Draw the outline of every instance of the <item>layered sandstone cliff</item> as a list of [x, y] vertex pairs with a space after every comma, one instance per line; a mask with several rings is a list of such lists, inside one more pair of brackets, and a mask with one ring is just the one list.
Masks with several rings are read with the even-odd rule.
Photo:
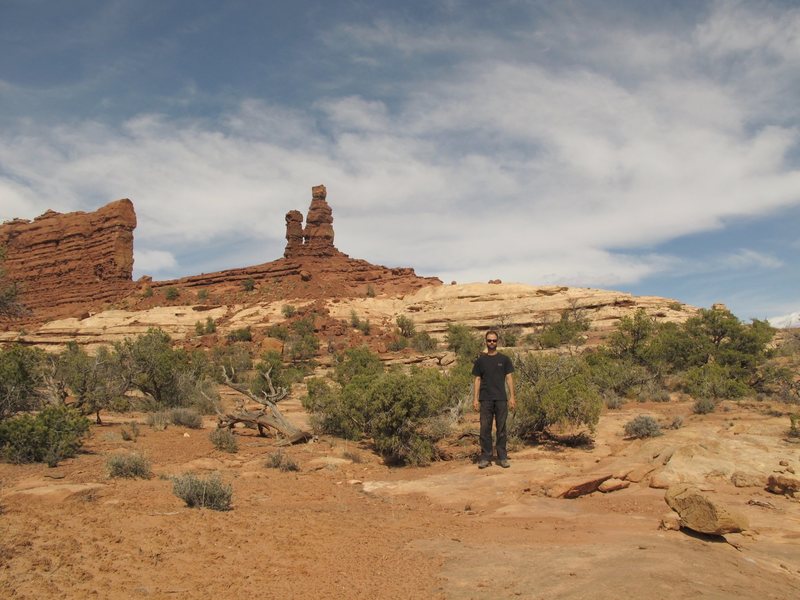
[[136, 217], [131, 200], [123, 199], [109, 204], [94, 212], [77, 212], [62, 214], [50, 210], [31, 221], [18, 219], [0, 225], [0, 245], [6, 248], [5, 272], [8, 278], [19, 285], [22, 303], [39, 319], [68, 314], [88, 306], [117, 300], [132, 290], [133, 250], [133, 231], [136, 225]]

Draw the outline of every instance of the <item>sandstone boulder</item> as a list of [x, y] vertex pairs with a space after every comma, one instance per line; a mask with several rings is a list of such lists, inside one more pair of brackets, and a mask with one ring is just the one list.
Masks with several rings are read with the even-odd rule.
[[676, 484], [668, 489], [665, 495], [665, 501], [680, 517], [680, 523], [681, 527], [705, 534], [718, 535], [740, 532], [748, 529], [749, 524], [745, 516], [729, 509], [702, 492], [698, 488], [684, 484]]
[[731, 481], [735, 487], [739, 488], [748, 487], [764, 487], [765, 483], [765, 478], [763, 475], [756, 473], [752, 473], [741, 471], [735, 471], [731, 476]]
[[611, 473], [596, 475], [588, 475], [581, 477], [565, 478], [551, 484], [546, 490], [546, 495], [555, 498], [559, 498], [572, 499], [598, 491], [600, 485], [607, 480], [613, 478]]
[[598, 487], [598, 491], [605, 493], [616, 491], [629, 487], [631, 482], [620, 479], [615, 478], [611, 478], [602, 482]]
[[768, 479], [766, 489], [771, 493], [788, 495], [793, 497], [800, 492], [800, 478], [785, 474], [771, 474]]

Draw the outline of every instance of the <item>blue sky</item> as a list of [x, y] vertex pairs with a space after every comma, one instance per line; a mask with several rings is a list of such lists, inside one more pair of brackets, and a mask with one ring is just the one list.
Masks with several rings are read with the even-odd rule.
[[35, 217], [45, 211], [93, 210], [114, 199], [131, 197], [137, 210], [135, 277], [146, 273], [160, 279], [260, 263], [279, 257], [285, 244], [283, 215], [290, 209], [306, 210], [312, 185], [325, 183], [334, 212], [337, 247], [352, 256], [464, 283], [498, 278], [508, 282], [579, 285], [670, 297], [701, 307], [723, 301], [742, 319], [772, 317], [800, 310], [800, 7], [796, 2], [472, 1], [341, 2], [0, 0], [0, 220]]

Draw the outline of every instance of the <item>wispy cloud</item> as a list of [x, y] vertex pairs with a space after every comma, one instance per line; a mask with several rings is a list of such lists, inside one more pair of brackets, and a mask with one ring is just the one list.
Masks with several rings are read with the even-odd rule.
[[[332, 27], [321, 36], [330, 52], [374, 70], [432, 59], [440, 68], [412, 69], [394, 81], [389, 71], [380, 81], [290, 106], [247, 97], [212, 120], [144, 113], [115, 126], [88, 119], [54, 128], [24, 122], [0, 139], [0, 216], [34, 216], [57, 201], [61, 210], [90, 209], [117, 197], [131, 197], [138, 212], [136, 271], [183, 275], [206, 246], [218, 265], [222, 253], [253, 264], [281, 255], [284, 212], [307, 207], [310, 186], [325, 182], [336, 220], [337, 245], [348, 254], [391, 265], [412, 265], [422, 272], [460, 281], [488, 279], [617, 287], [660, 273], [697, 273], [698, 265], [650, 249], [660, 242], [723, 227], [730, 217], [760, 215], [800, 203], [800, 170], [791, 157], [800, 142], [797, 107], [786, 99], [787, 86], [797, 94], [799, 12], [755, 12], [743, 4], [715, 3], [700, 21], [672, 27], [639, 27], [624, 20], [595, 24], [591, 14], [567, 14], [557, 7], [508, 32], [475, 29], [466, 20], [420, 28], [387, 21]], [[705, 269], [780, 268], [780, 258], [754, 248], [700, 261]], [[769, 80], [761, 75], [765, 64], [784, 79]], [[253, 254], [226, 242], [245, 239]], [[744, 36], [750, 25], [757, 31], [757, 45]]]

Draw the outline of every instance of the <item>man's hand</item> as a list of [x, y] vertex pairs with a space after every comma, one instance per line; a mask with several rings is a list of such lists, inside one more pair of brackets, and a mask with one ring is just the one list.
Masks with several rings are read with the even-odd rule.
[[473, 409], [475, 412], [479, 412], [479, 400], [477, 399], [473, 399]]
[[509, 400], [509, 409], [513, 412], [516, 408], [516, 404], [517, 406], [516, 400], [514, 396], [511, 396]]

